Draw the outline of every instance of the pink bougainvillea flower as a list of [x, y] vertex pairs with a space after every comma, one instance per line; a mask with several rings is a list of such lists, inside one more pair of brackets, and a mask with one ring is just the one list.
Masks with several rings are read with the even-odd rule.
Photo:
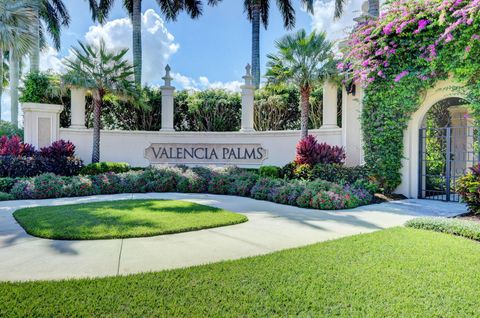
[[405, 70], [403, 71], [395, 77], [394, 81], [397, 82], [399, 82], [401, 79], [409, 74], [409, 71]]

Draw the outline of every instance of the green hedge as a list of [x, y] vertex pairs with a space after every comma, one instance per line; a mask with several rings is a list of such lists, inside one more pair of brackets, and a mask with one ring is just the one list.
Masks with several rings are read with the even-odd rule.
[[131, 170], [131, 168], [129, 164], [124, 162], [101, 162], [99, 163], [92, 163], [88, 165], [83, 167], [80, 172], [81, 175], [94, 175], [101, 174], [109, 172], [118, 173], [122, 173]]
[[413, 228], [420, 229], [428, 230], [456, 235], [475, 240], [480, 241], [480, 223], [472, 221], [451, 218], [431, 217], [426, 217], [422, 218], [417, 218], [406, 222], [405, 226]]
[[46, 174], [33, 178], [25, 178], [16, 181], [10, 192], [15, 199], [39, 199], [84, 196], [103, 194], [128, 193], [165, 192], [202, 193], [225, 194], [243, 196], [285, 204], [318, 209], [339, 209], [352, 208], [373, 202], [373, 193], [359, 183], [352, 185], [343, 186], [323, 180], [308, 181], [298, 180], [290, 180], [258, 176], [258, 172], [235, 168], [218, 169], [174, 167], [157, 169], [151, 168], [140, 171], [131, 171], [124, 173], [112, 173], [84, 176], [62, 177], [51, 174]]

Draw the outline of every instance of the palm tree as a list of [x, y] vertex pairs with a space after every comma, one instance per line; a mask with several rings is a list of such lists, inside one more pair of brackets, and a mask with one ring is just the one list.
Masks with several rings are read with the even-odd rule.
[[35, 72], [39, 72], [39, 57], [41, 48], [45, 42], [45, 31], [42, 25], [42, 21], [46, 24], [46, 29], [52, 38], [54, 46], [57, 50], [60, 49], [60, 35], [61, 27], [63, 26], [68, 27], [70, 20], [70, 16], [62, 0], [30, 0], [35, 6], [35, 22], [32, 27], [32, 31], [35, 35], [35, 42], [30, 54], [30, 71]]
[[0, 122], [2, 119], [2, 102], [3, 89], [8, 86], [8, 79], [9, 75], [8, 66], [7, 60], [8, 62], [8, 51], [4, 51], [0, 47]]
[[[260, 24], [262, 23], [266, 29], [268, 25], [270, 2], [269, 0], [244, 0], [244, 9], [250, 22], [252, 23], [252, 69], [253, 81], [256, 88], [259, 88], [260, 82]], [[285, 28], [290, 29], [295, 26], [295, 11], [290, 0], [277, 0], [277, 4], [282, 15]], [[301, 0], [302, 4], [306, 6], [308, 12], [313, 13], [313, 0]]]
[[[138, 86], [141, 86], [142, 80], [142, 50], [141, 27], [142, 0], [123, 0], [123, 4], [130, 16], [132, 23], [132, 34], [133, 41], [132, 45], [133, 53], [133, 61], [135, 73], [135, 81]], [[201, 0], [156, 0], [167, 20], [175, 20], [180, 12], [184, 11], [192, 18], [198, 18], [202, 13], [202, 4]], [[103, 23], [106, 19], [114, 3], [114, 0], [100, 0], [98, 9], [99, 11], [99, 21]], [[217, 5], [221, 0], [208, 0], [208, 4], [212, 6]]]
[[[5, 51], [9, 51], [10, 82], [11, 102], [11, 120], [14, 125], [18, 127], [18, 94], [19, 72], [19, 66], [20, 60], [24, 55], [28, 53], [34, 44], [34, 37], [31, 31], [31, 27], [35, 21], [35, 8], [29, 1], [19, 0], [0, 0], [0, 61], [3, 61]], [[3, 78], [3, 63], [0, 63], [0, 78]]]
[[135, 84], [133, 78], [133, 67], [125, 58], [128, 48], [118, 52], [108, 51], [103, 40], [98, 47], [91, 45], [84, 44], [79, 42], [80, 48], [72, 48], [74, 58], [67, 59], [64, 63], [67, 69], [67, 73], [63, 77], [64, 82], [69, 85], [88, 89], [92, 92], [94, 108], [93, 117], [93, 139], [92, 162], [95, 163], [100, 161], [100, 129], [101, 113], [103, 106], [103, 99], [106, 94], [114, 94], [122, 98], [127, 98], [135, 93]]
[[327, 40], [325, 32], [313, 32], [309, 35], [303, 29], [292, 35], [287, 35], [275, 43], [279, 53], [267, 55], [269, 60], [267, 65], [268, 69], [266, 76], [269, 81], [275, 83], [291, 83], [299, 86], [300, 95], [301, 117], [301, 123], [302, 139], [308, 135], [309, 99], [313, 86], [335, 73], [335, 66], [332, 49], [333, 43]]
[[[380, 0], [368, 0], [368, 15], [371, 17], [376, 18], [379, 16]], [[336, 19], [340, 18], [343, 14], [345, 5], [347, 1], [348, 0], [335, 0], [335, 4], [334, 17]]]
[[[45, 30], [42, 26], [42, 20], [46, 26], [46, 30], [52, 38], [55, 49], [59, 50], [61, 42], [60, 37], [61, 27], [69, 27], [70, 17], [69, 13], [62, 0], [29, 0], [37, 5], [38, 10], [36, 10], [36, 18], [37, 22], [33, 26], [33, 31], [36, 36], [35, 43], [30, 56], [30, 71], [35, 72], [39, 72], [39, 59], [41, 47], [43, 47], [45, 43]], [[97, 0], [87, 0], [90, 8], [92, 21], [96, 21], [98, 17], [98, 7]]]

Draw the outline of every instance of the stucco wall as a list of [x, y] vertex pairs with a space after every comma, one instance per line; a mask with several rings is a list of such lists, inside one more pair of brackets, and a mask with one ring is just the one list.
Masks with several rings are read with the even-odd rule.
[[[152, 143], [216, 143], [261, 144], [268, 152], [268, 157], [262, 164], [281, 166], [293, 160], [295, 156], [295, 147], [300, 138], [300, 131], [241, 132], [158, 132], [136, 131], [102, 131], [100, 144], [101, 154], [101, 161], [118, 161], [127, 162], [133, 166], [149, 166], [149, 161], [144, 158], [144, 151]], [[91, 162], [92, 130], [88, 129], [60, 129], [60, 138], [71, 141], [77, 146], [76, 153], [87, 163]], [[310, 133], [316, 136], [319, 142], [326, 142], [331, 145], [342, 146], [342, 129], [327, 129], [311, 130]]]

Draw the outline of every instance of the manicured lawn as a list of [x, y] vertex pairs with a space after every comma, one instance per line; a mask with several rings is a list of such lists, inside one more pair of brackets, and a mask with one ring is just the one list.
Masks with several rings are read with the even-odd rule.
[[445, 234], [407, 228], [396, 228], [370, 234], [360, 235], [263, 256], [184, 269], [122, 277], [54, 282], [0, 283], [0, 316], [45, 316], [172, 317], [180, 316], [189, 317], [267, 317], [276, 316], [333, 317], [477, 317], [480, 306], [480, 243]]
[[169, 200], [120, 200], [116, 201], [69, 205], [27, 208], [15, 211], [14, 216], [17, 221], [29, 234], [43, 238], [62, 239], [98, 239], [121, 238], [141, 237], [190, 231], [235, 224], [247, 221], [246, 216], [212, 207], [188, 202]]

